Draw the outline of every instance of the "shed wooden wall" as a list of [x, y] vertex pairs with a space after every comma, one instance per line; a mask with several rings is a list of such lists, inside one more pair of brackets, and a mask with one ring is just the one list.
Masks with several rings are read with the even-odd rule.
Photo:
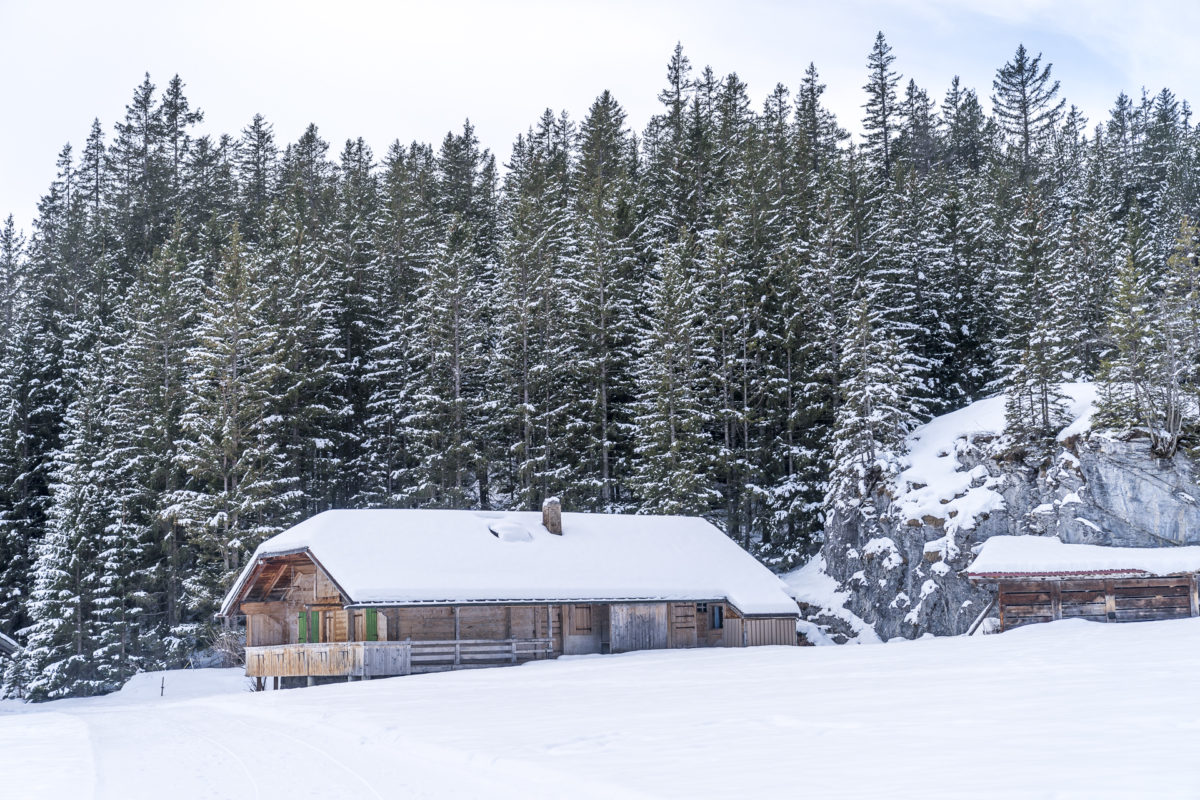
[[745, 642], [746, 646], [777, 645], [797, 645], [796, 622], [795, 618], [748, 618], [744, 620]]
[[999, 583], [998, 602], [1002, 630], [1060, 619], [1078, 618], [1102, 622], [1121, 622], [1168, 619], [1198, 616], [1197, 580], [1194, 575], [1151, 578], [1103, 580], [1099, 579], [1077, 580], [1009, 581]]

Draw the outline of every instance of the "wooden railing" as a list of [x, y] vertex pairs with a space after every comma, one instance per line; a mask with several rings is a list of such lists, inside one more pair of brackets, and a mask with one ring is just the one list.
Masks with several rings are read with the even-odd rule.
[[381, 677], [442, 670], [512, 664], [553, 655], [551, 639], [509, 639], [505, 640], [471, 640], [289, 644], [246, 648], [246, 675], [252, 677]]

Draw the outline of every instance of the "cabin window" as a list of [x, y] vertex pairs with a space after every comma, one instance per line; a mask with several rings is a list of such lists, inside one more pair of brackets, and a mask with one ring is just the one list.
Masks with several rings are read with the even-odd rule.
[[591, 635], [593, 631], [592, 627], [591, 612], [591, 607], [588, 605], [574, 605], [572, 611], [572, 635]]
[[708, 614], [708, 603], [696, 603], [696, 614]]
[[711, 608], [710, 613], [710, 623], [709, 627], [714, 630], [723, 628], [724, 614], [724, 609], [722, 605], [718, 604], [714, 604]]

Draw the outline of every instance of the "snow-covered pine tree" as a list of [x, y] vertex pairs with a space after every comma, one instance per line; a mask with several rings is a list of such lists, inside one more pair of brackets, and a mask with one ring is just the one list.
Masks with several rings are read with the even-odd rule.
[[30, 343], [28, 293], [26, 284], [25, 243], [10, 214], [0, 231], [0, 630], [11, 637], [23, 620], [24, 587], [28, 586], [27, 570], [31, 561], [31, 549], [27, 530], [13, 515], [18, 501], [23, 462], [19, 446], [21, 435], [21, 398], [27, 390], [22, 384], [26, 350]]
[[544, 497], [560, 495], [569, 485], [568, 403], [577, 390], [571, 366], [575, 361], [566, 332], [577, 249], [570, 192], [571, 150], [575, 129], [565, 115], [557, 116], [547, 109], [534, 129], [517, 139], [504, 183], [501, 218], [504, 234], [496, 277], [497, 300], [496, 323], [497, 354], [491, 379], [499, 402], [494, 418], [504, 449], [508, 478], [496, 490], [514, 508], [537, 509]]
[[136, 520], [144, 527], [146, 576], [142, 590], [150, 593], [149, 603], [159, 619], [155, 627], [161, 639], [150, 649], [161, 656], [178, 657], [178, 648], [190, 645], [180, 627], [184, 621], [183, 586], [188, 568], [188, 542], [171, 506], [175, 494], [183, 488], [186, 477], [178, 462], [187, 378], [186, 356], [193, 344], [192, 334], [204, 296], [200, 262], [187, 253], [183, 223], [177, 220], [169, 239], [137, 276], [121, 309], [121, 341], [117, 358], [121, 365], [115, 402], [121, 417], [120, 434], [124, 440], [125, 455], [119, 462], [135, 469], [122, 482], [125, 491], [137, 492], [123, 512], [127, 524]]
[[772, 404], [775, 416], [772, 456], [774, 475], [770, 490], [775, 532], [772, 540], [787, 564], [809, 551], [820, 525], [820, 511], [826, 495], [830, 465], [830, 434], [835, 406], [841, 307], [846, 296], [846, 254], [850, 249], [844, 195], [846, 184], [838, 143], [846, 136], [820, 99], [824, 90], [814, 65], [809, 65], [797, 97], [792, 144], [795, 174], [792, 218], [778, 251], [773, 290], [777, 306], [770, 323], [776, 328], [772, 357], [776, 376]]
[[715, 456], [712, 473], [722, 497], [720, 513], [726, 533], [747, 546], [755, 534], [769, 545], [772, 529], [765, 471], [771, 439], [767, 411], [775, 366], [768, 353], [773, 343], [774, 285], [777, 256], [791, 225], [794, 197], [790, 143], [790, 105], [787, 90], [780, 85], [767, 99], [761, 124], [752, 114], [745, 85], [733, 74], [725, 79], [718, 94], [713, 137], [714, 182], [709, 204], [715, 226], [700, 233], [695, 262], [697, 288], [710, 327], [707, 348], [713, 353], [702, 404], [713, 412]]
[[999, 69], [993, 82], [992, 106], [1000, 127], [1007, 134], [1021, 182], [1030, 181], [1035, 177], [1038, 150], [1047, 143], [1065, 103], [1064, 99], [1058, 98], [1059, 82], [1051, 78], [1052, 64], [1041, 65], [1042, 54], [1032, 57], [1021, 43], [1012, 59]]
[[31, 623], [20, 632], [27, 638], [21, 668], [25, 693], [34, 700], [101, 693], [115, 688], [98, 677], [96, 604], [103, 590], [104, 565], [101, 556], [108, 519], [108, 496], [111, 485], [97, 465], [105, 458], [105, 425], [111, 393], [112, 370], [103, 347], [91, 347], [103, 333], [93, 305], [86, 324], [75, 324], [70, 347], [79, 352], [63, 375], [74, 397], [63, 418], [62, 446], [54, 453], [50, 475], [50, 503], [45, 534], [36, 547], [36, 560], [32, 568], [33, 588], [26, 611]]
[[701, 404], [704, 378], [710, 372], [712, 357], [704, 327], [703, 304], [692, 276], [694, 268], [685, 262], [691, 243], [685, 238], [667, 247], [654, 278], [648, 283], [647, 318], [638, 343], [639, 356], [636, 371], [638, 398], [635, 404], [635, 460], [630, 482], [640, 513], [694, 515], [706, 515], [721, 498], [712, 481], [713, 443], [704, 428], [712, 416]]
[[868, 82], [862, 87], [868, 98], [864, 105], [865, 113], [862, 123], [864, 138], [862, 154], [872, 166], [871, 182], [888, 182], [895, 159], [894, 148], [899, 126], [896, 90], [900, 77], [892, 68], [895, 58], [883, 32], [878, 32], [867, 61]]
[[404, 507], [413, 504], [413, 457], [409, 416], [412, 410], [414, 383], [414, 364], [410, 339], [420, 276], [428, 273], [433, 235], [433, 208], [434, 156], [430, 147], [414, 143], [406, 149], [397, 142], [388, 149], [381, 183], [382, 203], [379, 238], [379, 256], [383, 272], [377, 319], [379, 329], [373, 333], [374, 344], [363, 372], [368, 394], [358, 473], [364, 482], [354, 503], [365, 506]]
[[240, 190], [239, 205], [241, 210], [240, 227], [244, 240], [248, 243], [257, 242], [264, 227], [268, 210], [275, 194], [278, 166], [278, 153], [274, 139], [273, 126], [260, 114], [255, 114], [248, 126], [242, 130], [236, 152], [237, 176]]
[[905, 437], [918, 423], [909, 403], [915, 382], [910, 359], [905, 356], [903, 344], [883, 325], [883, 316], [875, 310], [876, 291], [861, 282], [855, 289], [854, 305], [842, 339], [840, 397], [833, 433], [833, 464], [826, 507], [830, 515], [860, 515], [865, 519], [874, 519], [874, 496], [897, 472]]
[[265, 319], [265, 306], [271, 296], [261, 278], [261, 262], [245, 248], [235, 225], [213, 284], [206, 288], [192, 347], [185, 358], [189, 374], [180, 426], [183, 437], [177, 457], [178, 467], [189, 475], [185, 486], [173, 494], [169, 515], [182, 526], [191, 552], [191, 565], [184, 587], [184, 606], [195, 615], [210, 614], [244, 557], [264, 538], [280, 529], [276, 513], [280, 497], [286, 497], [294, 486], [264, 431], [264, 421], [272, 407], [271, 389], [277, 373], [278, 350]]
[[575, 397], [569, 399], [567, 411], [572, 441], [579, 442], [572, 474], [563, 499], [572, 507], [608, 511], [626, 508], [630, 500], [623, 490], [631, 459], [631, 405], [634, 394], [632, 372], [639, 276], [635, 251], [635, 200], [637, 165], [636, 143], [625, 127], [625, 112], [607, 91], [594, 101], [581, 127], [579, 149], [572, 178], [573, 220], [578, 251], [571, 277], [571, 304], [568, 348], [574, 363], [567, 366], [578, 380]]
[[461, 134], [447, 134], [435, 164], [435, 244], [414, 305], [411, 341], [414, 364], [414, 396], [410, 419], [414, 454], [418, 463], [414, 470], [415, 496], [420, 506], [457, 508], [490, 505], [489, 484], [490, 457], [494, 450], [491, 418], [494, 410], [486, 380], [491, 346], [490, 323], [496, 247], [495, 170], [491, 153], [480, 149], [472, 127], [467, 122]]
[[327, 409], [337, 414], [337, 425], [327, 425], [324, 434], [315, 432], [318, 437], [331, 439], [331, 452], [322, 455], [324, 461], [334, 457], [341, 466], [328, 463], [323, 473], [327, 481], [340, 476], [325, 501], [334, 506], [347, 504], [369, 479], [355, 469], [364, 462], [361, 446], [368, 433], [365, 426], [371, 389], [366, 376], [371, 352], [378, 342], [373, 338], [383, 325], [380, 301], [385, 285], [377, 244], [380, 209], [379, 189], [372, 152], [361, 138], [346, 143], [340, 158], [332, 221], [327, 239], [325, 268], [332, 293], [326, 299], [333, 311], [336, 340], [325, 344], [330, 354], [336, 347], [338, 380], [336, 404]]
[[1011, 231], [1011, 261], [1005, 276], [1001, 310], [1004, 315], [1006, 334], [1002, 341], [1003, 386], [1006, 396], [1006, 413], [1008, 429], [1018, 441], [1037, 447], [1052, 439], [1065, 422], [1065, 397], [1058, 386], [1069, 377], [1071, 359], [1069, 321], [1066, 309], [1071, 300], [1062, 275], [1055, 274], [1053, 242], [1045, 221], [1040, 199], [1034, 190], [1027, 190], [1022, 196], [1022, 211]]
[[172, 218], [169, 203], [172, 196], [171, 166], [166, 149], [161, 105], [155, 103], [155, 87], [147, 73], [144, 80], [135, 90], [122, 121], [116, 125], [116, 136], [109, 149], [108, 157], [112, 165], [112, 189], [110, 203], [120, 246], [119, 268], [127, 277], [131, 277], [133, 265], [144, 262], [169, 233]]

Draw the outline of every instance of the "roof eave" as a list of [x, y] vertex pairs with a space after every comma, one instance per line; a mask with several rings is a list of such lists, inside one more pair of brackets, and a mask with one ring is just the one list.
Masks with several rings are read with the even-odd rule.
[[1159, 574], [1139, 569], [1115, 569], [1111, 570], [1092, 570], [1037, 572], [991, 572], [981, 573], [967, 572], [966, 577], [973, 583], [993, 583], [1006, 580], [1033, 580], [1056, 581], [1068, 580], [1160, 578], [1183, 577], [1197, 574], [1196, 571], [1185, 571]]

